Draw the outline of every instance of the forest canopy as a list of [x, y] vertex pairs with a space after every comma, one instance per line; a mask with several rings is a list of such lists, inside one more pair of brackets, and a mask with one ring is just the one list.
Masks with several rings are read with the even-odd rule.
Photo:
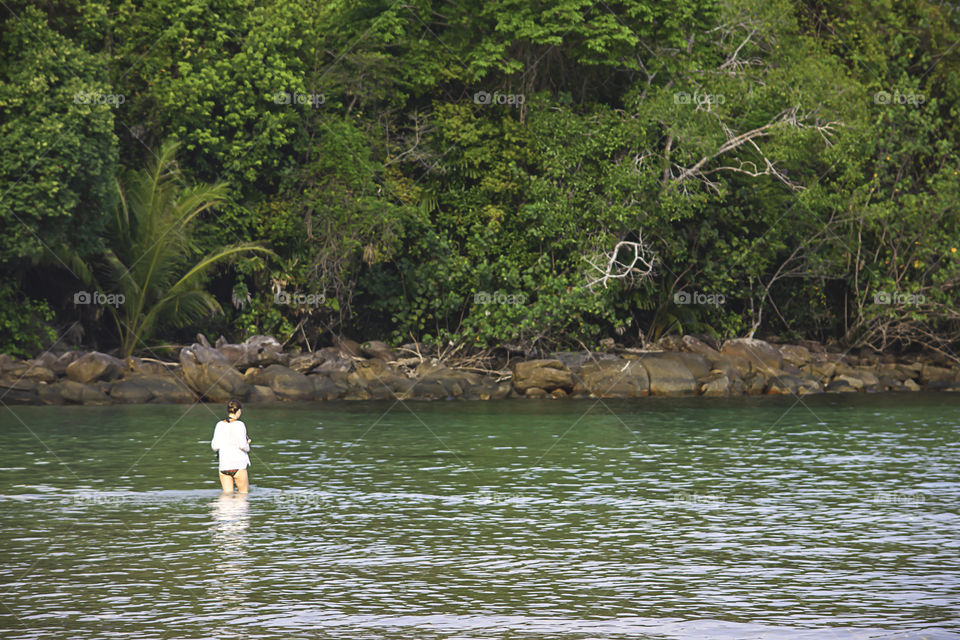
[[27, 356], [57, 344], [135, 351], [189, 339], [199, 331], [237, 341], [260, 332], [312, 349], [339, 336], [484, 348], [504, 344], [543, 349], [593, 347], [606, 338], [642, 346], [671, 333], [810, 339], [880, 349], [927, 347], [952, 356], [960, 338], [960, 153], [960, 4], [917, 0], [751, 0], [412, 2], [303, 0], [8, 0], [0, 10], [0, 351]]

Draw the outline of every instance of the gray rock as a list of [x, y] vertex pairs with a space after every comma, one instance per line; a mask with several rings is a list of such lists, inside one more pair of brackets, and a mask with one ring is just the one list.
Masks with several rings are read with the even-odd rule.
[[126, 368], [124, 362], [110, 355], [98, 352], [90, 352], [81, 356], [65, 367], [65, 374], [70, 380], [84, 384], [100, 380], [111, 380], [119, 377]]
[[[211, 353], [216, 351], [199, 345], [181, 349], [180, 360], [182, 376], [190, 388], [205, 399], [216, 402], [223, 402], [235, 398], [243, 401], [250, 392], [250, 386], [244, 381], [244, 377], [228, 362], [226, 364], [218, 358], [225, 358], [222, 353], [215, 357]], [[207, 362], [201, 362], [199, 358], [205, 358]]]
[[687, 366], [680, 354], [670, 353], [656, 353], [642, 356], [639, 361], [648, 372], [650, 395], [681, 395], [696, 394], [698, 390], [696, 378]]
[[62, 398], [69, 402], [87, 405], [106, 405], [111, 404], [110, 398], [95, 386], [78, 382], [73, 380], [67, 379], [51, 385], [57, 387]]
[[263, 404], [277, 401], [277, 397], [270, 387], [261, 385], [252, 385], [251, 390], [246, 401], [252, 404]]
[[570, 390], [575, 386], [572, 374], [559, 359], [542, 359], [515, 363], [512, 368], [513, 374], [513, 387], [519, 393], [523, 393], [530, 388], [540, 388], [547, 392], [557, 388]]
[[313, 399], [315, 392], [313, 382], [306, 376], [287, 367], [277, 364], [272, 364], [263, 369], [255, 370], [254, 375], [247, 380], [255, 385], [268, 386], [280, 400], [305, 401]]
[[722, 348], [723, 355], [734, 358], [739, 358], [750, 363], [752, 370], [766, 371], [782, 369], [783, 357], [778, 349], [766, 341], [750, 338], [740, 338], [726, 341]]
[[[610, 361], [602, 361], [585, 365], [580, 371], [578, 376], [584, 390], [594, 397], [601, 398], [633, 398], [649, 395], [649, 378], [646, 368], [637, 360], [630, 361], [621, 359]], [[575, 393], [580, 391], [580, 384], [577, 384]]]

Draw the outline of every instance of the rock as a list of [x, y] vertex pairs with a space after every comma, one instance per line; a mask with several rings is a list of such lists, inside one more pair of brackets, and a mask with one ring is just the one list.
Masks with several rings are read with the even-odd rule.
[[744, 389], [744, 393], [752, 395], [762, 395], [766, 387], [767, 383], [766, 376], [759, 372], [755, 372], [743, 379]]
[[218, 347], [215, 351], [223, 355], [234, 367], [243, 370], [253, 366], [265, 367], [274, 364], [288, 365], [290, 361], [290, 355], [284, 352], [281, 344], [273, 336], [255, 335], [240, 344], [222, 344], [218, 340]]
[[920, 391], [921, 387], [918, 383], [908, 377], [903, 383], [904, 389], [908, 391]]
[[[36, 390], [37, 396], [42, 404], [47, 405], [62, 405], [65, 401], [60, 392], [59, 385], [55, 384], [39, 383]], [[8, 400], [4, 397], [4, 401]]]
[[688, 352], [670, 352], [669, 357], [680, 362], [693, 374], [694, 378], [699, 379], [709, 376], [713, 368], [707, 358], [702, 355]]
[[726, 374], [719, 370], [715, 370], [707, 377], [701, 381], [700, 388], [700, 394], [707, 396], [726, 396], [731, 394], [731, 384], [730, 379]]
[[532, 398], [544, 398], [549, 396], [549, 393], [545, 389], [538, 387], [527, 387], [524, 392], [525, 397]]
[[372, 359], [374, 360], [361, 361], [355, 362], [355, 371], [357, 376], [368, 383], [377, 381], [383, 377], [392, 373], [385, 363], [383, 359]]
[[796, 395], [799, 389], [801, 382], [799, 378], [788, 374], [774, 375], [769, 378], [765, 389], [765, 393], [771, 395]]
[[343, 355], [335, 348], [328, 348], [321, 351], [325, 354], [325, 360], [313, 369], [313, 373], [322, 372], [348, 372], [354, 369], [354, 362], [353, 358]]
[[823, 385], [817, 380], [807, 377], [800, 377], [797, 390], [797, 395], [804, 395], [821, 394], [825, 391]]
[[9, 354], [4, 353], [0, 353], [0, 373], [5, 372], [13, 368], [15, 361]]
[[547, 392], [557, 388], [572, 389], [574, 385], [572, 373], [563, 364], [560, 360], [552, 359], [541, 359], [515, 363], [512, 368], [513, 374], [513, 387], [519, 393], [524, 393], [527, 389], [535, 387], [540, 388]]
[[865, 387], [876, 387], [880, 386], [880, 382], [879, 378], [874, 371], [874, 367], [858, 366], [856, 369], [856, 377], [863, 381]]
[[802, 367], [810, 362], [811, 355], [810, 351], [806, 347], [799, 345], [792, 345], [787, 344], [778, 346], [783, 362], [798, 368]]
[[682, 358], [677, 357], [682, 354], [667, 353], [643, 355], [639, 361], [648, 373], [650, 393], [654, 395], [678, 395], [695, 394], [698, 390], [696, 379]]
[[835, 379], [826, 386], [825, 392], [830, 393], [854, 393], [858, 391], [858, 388], [852, 387], [846, 379]]
[[205, 399], [216, 402], [224, 402], [234, 398], [244, 400], [250, 392], [250, 386], [245, 382], [243, 377], [229, 362], [223, 354], [199, 345], [194, 345], [181, 350], [180, 355], [181, 372], [189, 387]]
[[5, 397], [3, 392], [10, 391], [15, 391], [31, 393], [31, 394], [36, 392], [38, 384], [37, 380], [25, 378], [16, 374], [15, 370], [0, 375], [0, 396]]
[[20, 374], [24, 378], [49, 383], [57, 380], [56, 374], [49, 368], [41, 363], [30, 361]]
[[313, 382], [305, 375], [279, 364], [271, 364], [265, 368], [257, 371], [250, 381], [253, 385], [268, 386], [280, 400], [305, 401], [313, 399], [315, 391]]
[[924, 364], [920, 373], [920, 383], [924, 385], [931, 385], [931, 383], [950, 383], [954, 381], [954, 373], [952, 369]]
[[550, 392], [550, 397], [556, 399], [562, 399], [566, 398], [568, 394], [561, 388], [557, 388]]
[[90, 352], [81, 356], [69, 364], [65, 369], [66, 376], [72, 381], [87, 384], [99, 380], [111, 380], [121, 375], [125, 368], [124, 362], [110, 355], [98, 352]]
[[310, 373], [315, 368], [323, 364], [328, 358], [328, 353], [323, 351], [316, 351], [301, 354], [291, 358], [289, 366], [293, 370], [306, 375]]
[[57, 386], [60, 394], [63, 399], [70, 402], [87, 405], [107, 405], [111, 403], [110, 398], [105, 394], [94, 386], [78, 382], [71, 379], [67, 379], [49, 386]]
[[837, 374], [827, 387], [828, 392], [834, 385], [834, 383], [843, 384], [848, 386], [858, 391], [864, 390], [865, 385], [864, 381], [857, 377], [851, 375], [841, 374]]
[[335, 339], [334, 343], [344, 357], [350, 357], [359, 358], [363, 356], [362, 352], [362, 348], [360, 344], [352, 339], [341, 336]]
[[601, 361], [597, 363], [585, 365], [581, 370], [579, 376], [585, 389], [593, 396], [599, 398], [634, 398], [649, 395], [649, 377], [646, 369], [638, 360], [628, 361], [619, 359], [614, 361]]
[[309, 375], [308, 377], [312, 382], [314, 389], [314, 398], [327, 401], [336, 399], [342, 396], [345, 390], [337, 385], [327, 375]]
[[252, 385], [250, 393], [248, 395], [247, 402], [253, 404], [263, 404], [277, 401], [277, 397], [270, 387], [261, 385]]
[[153, 393], [147, 388], [137, 382], [139, 381], [128, 379], [112, 383], [109, 393], [110, 398], [116, 402], [125, 403], [143, 404], [148, 402], [153, 398]]
[[377, 358], [387, 362], [395, 361], [397, 358], [396, 354], [385, 342], [375, 340], [364, 342], [360, 347], [362, 355], [371, 358]]
[[740, 338], [726, 341], [722, 349], [722, 354], [730, 357], [739, 358], [750, 363], [752, 370], [766, 371], [782, 369], [783, 358], [779, 349], [766, 341], [750, 338]]
[[58, 377], [65, 376], [67, 367], [73, 362], [82, 356], [82, 353], [77, 351], [68, 351], [59, 355], [50, 366], [50, 368]]
[[143, 374], [149, 376], [171, 377], [175, 376], [180, 367], [178, 363], [166, 363], [153, 360], [147, 360], [130, 356], [124, 362], [128, 373]]
[[412, 397], [423, 399], [445, 399], [448, 395], [448, 391], [443, 385], [435, 381], [426, 381], [420, 380], [411, 388], [410, 393]]

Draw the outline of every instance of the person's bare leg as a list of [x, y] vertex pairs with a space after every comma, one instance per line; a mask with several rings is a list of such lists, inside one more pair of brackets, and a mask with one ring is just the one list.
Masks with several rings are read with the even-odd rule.
[[221, 483], [222, 489], [225, 492], [232, 493], [234, 490], [234, 478], [227, 474], [220, 472], [219, 477]]
[[241, 469], [235, 474], [234, 479], [236, 482], [239, 493], [249, 493], [249, 482], [248, 473], [246, 469]]

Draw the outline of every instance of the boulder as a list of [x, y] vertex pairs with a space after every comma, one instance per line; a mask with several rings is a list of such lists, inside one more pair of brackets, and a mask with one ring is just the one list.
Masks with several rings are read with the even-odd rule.
[[33, 379], [23, 378], [22, 376], [16, 375], [14, 371], [0, 374], [0, 397], [6, 398], [5, 392], [12, 391], [24, 392], [32, 394], [36, 392], [39, 382]]
[[649, 377], [649, 389], [651, 395], [678, 395], [695, 394], [698, 390], [696, 379], [684, 360], [674, 353], [646, 354], [639, 361], [647, 372]]
[[903, 383], [903, 386], [906, 391], [920, 391], [921, 387], [918, 383], [908, 377]]
[[744, 389], [744, 393], [751, 395], [759, 395], [763, 393], [766, 388], [767, 384], [766, 376], [759, 372], [755, 372], [743, 379]]
[[550, 392], [550, 397], [554, 399], [563, 399], [568, 397], [568, 393], [561, 388], [557, 388]]
[[724, 396], [731, 395], [731, 382], [729, 377], [723, 372], [719, 370], [714, 370], [711, 374], [701, 381], [700, 386], [700, 394], [707, 396]]
[[26, 379], [30, 379], [49, 383], [57, 380], [56, 374], [41, 362], [32, 361], [28, 361], [26, 365], [18, 375]]
[[386, 376], [392, 374], [392, 370], [390, 370], [382, 359], [374, 359], [365, 361], [357, 361], [355, 364], [355, 372], [358, 377], [368, 383], [376, 382]]
[[116, 402], [125, 403], [143, 404], [149, 402], [153, 396], [152, 391], [133, 379], [125, 379], [120, 381], [114, 382], [111, 386], [109, 393], [110, 398]]
[[924, 385], [931, 385], [931, 383], [950, 383], [954, 381], [954, 373], [952, 369], [924, 364], [920, 373], [920, 383]]
[[341, 336], [334, 339], [334, 344], [343, 356], [349, 358], [358, 358], [363, 357], [362, 348], [358, 342], [346, 337]]
[[[594, 397], [603, 398], [632, 398], [649, 395], [649, 379], [647, 371], [638, 360], [628, 361], [619, 359], [614, 361], [601, 361], [597, 363], [585, 365], [581, 370], [579, 376], [585, 390]], [[579, 391], [580, 383], [579, 380], [574, 392]]]
[[339, 386], [329, 377], [325, 375], [309, 375], [308, 377], [312, 382], [314, 389], [314, 398], [327, 401], [336, 399], [340, 397], [344, 394], [345, 389]]
[[306, 375], [316, 368], [323, 364], [328, 358], [328, 353], [324, 351], [314, 351], [305, 353], [295, 356], [290, 359], [289, 367], [295, 371]]
[[181, 371], [184, 379], [190, 388], [205, 399], [216, 402], [224, 402], [234, 398], [244, 400], [250, 392], [250, 386], [244, 381], [244, 377], [231, 365], [224, 355], [212, 349], [196, 344], [181, 350], [180, 357]]
[[253, 376], [247, 380], [254, 385], [268, 386], [280, 400], [305, 401], [313, 399], [315, 391], [313, 382], [305, 375], [289, 368], [278, 364], [272, 364], [263, 369], [256, 370]]
[[423, 399], [443, 399], [448, 397], [448, 391], [443, 385], [435, 381], [427, 381], [421, 380], [416, 382], [409, 392], [412, 397]]
[[68, 351], [59, 355], [56, 359], [50, 366], [51, 369], [56, 375], [61, 377], [66, 375], [66, 370], [69, 365], [70, 364], [82, 356], [82, 353], [78, 351]]
[[858, 377], [852, 375], [838, 374], [833, 379], [827, 387], [828, 391], [835, 386], [834, 383], [838, 385], [846, 385], [858, 391], [862, 391], [865, 386], [865, 382]]
[[706, 357], [702, 355], [688, 352], [675, 352], [670, 354], [671, 358], [683, 363], [696, 379], [701, 379], [709, 376], [713, 367]]
[[739, 338], [726, 341], [722, 348], [722, 354], [732, 358], [739, 358], [750, 363], [752, 370], [766, 371], [782, 369], [783, 357], [779, 349], [766, 341], [752, 338]]
[[273, 402], [277, 401], [277, 397], [270, 387], [261, 385], [252, 385], [246, 401], [252, 404], [260, 404]]
[[330, 347], [322, 350], [322, 353], [326, 355], [323, 362], [313, 368], [313, 372], [348, 372], [354, 369], [354, 362], [353, 358], [343, 355], [338, 349]]
[[809, 350], [805, 346], [799, 345], [792, 345], [787, 344], [778, 346], [783, 362], [798, 368], [802, 367], [810, 362], [811, 354]]
[[53, 387], [56, 386], [62, 398], [69, 402], [87, 405], [106, 405], [111, 404], [110, 398], [95, 386], [78, 382], [70, 379], [66, 379], [49, 386]]
[[6, 372], [11, 369], [16, 361], [8, 354], [4, 353], [0, 353], [0, 373]]
[[828, 393], [854, 393], [861, 390], [849, 384], [848, 380], [842, 379], [846, 377], [841, 377], [830, 382], [826, 387], [825, 391]]
[[222, 338], [217, 341], [216, 351], [222, 354], [235, 368], [243, 370], [253, 366], [265, 367], [274, 364], [288, 365], [290, 361], [290, 355], [284, 352], [281, 344], [273, 336], [255, 335], [239, 344], [226, 343]]
[[361, 354], [369, 358], [376, 358], [388, 362], [395, 361], [397, 358], [396, 354], [385, 342], [374, 340], [365, 342], [360, 346]]
[[[38, 383], [36, 394], [41, 403], [45, 405], [62, 405], [65, 401], [60, 392], [59, 384]], [[2, 399], [7, 402], [7, 397]]]
[[530, 398], [544, 398], [550, 395], [545, 389], [538, 387], [528, 387], [524, 392], [524, 396]]
[[796, 395], [800, 387], [801, 381], [799, 378], [788, 374], [783, 374], [779, 375], [774, 375], [769, 378], [764, 392], [769, 395]]
[[111, 380], [120, 376], [126, 368], [124, 362], [110, 355], [98, 352], [90, 352], [81, 356], [65, 367], [65, 375], [72, 381], [85, 384], [100, 380]]
[[560, 360], [552, 359], [542, 359], [515, 363], [512, 368], [513, 374], [512, 382], [514, 389], [519, 393], [524, 393], [528, 389], [534, 387], [542, 389], [547, 392], [557, 388], [572, 389], [574, 385], [572, 373], [563, 364]]

